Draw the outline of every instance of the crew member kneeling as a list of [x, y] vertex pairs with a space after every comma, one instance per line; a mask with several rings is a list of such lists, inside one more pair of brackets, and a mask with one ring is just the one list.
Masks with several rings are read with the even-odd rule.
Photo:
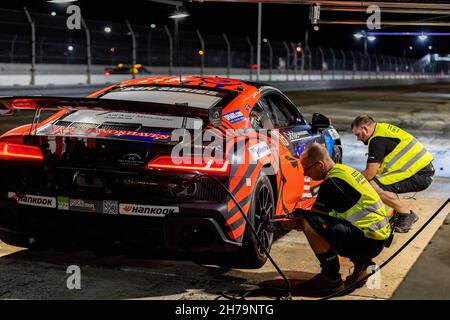
[[347, 277], [345, 283], [348, 286], [358, 281], [367, 275], [367, 268], [375, 264], [371, 259], [379, 255], [392, 235], [391, 228], [384, 204], [375, 190], [360, 172], [348, 166], [334, 163], [324, 146], [314, 142], [301, 154], [301, 162], [304, 169], [304, 174], [315, 180], [324, 180], [319, 190], [312, 212], [303, 212], [299, 223], [320, 263], [321, 273], [299, 286], [299, 291], [316, 293], [331, 292], [343, 289], [344, 283], [339, 272], [340, 266], [338, 255], [350, 258], [355, 267], [353, 274]]
[[434, 172], [434, 168], [432, 164], [433, 157], [415, 137], [400, 128], [391, 124], [375, 122], [370, 116], [363, 115], [356, 117], [351, 126], [354, 134], [358, 139], [368, 146], [369, 151], [366, 168], [362, 173], [370, 182], [385, 204], [395, 209], [398, 214], [398, 221], [395, 227], [395, 231], [404, 233], [409, 231], [418, 219], [418, 217], [397, 194], [422, 191], [431, 185]]

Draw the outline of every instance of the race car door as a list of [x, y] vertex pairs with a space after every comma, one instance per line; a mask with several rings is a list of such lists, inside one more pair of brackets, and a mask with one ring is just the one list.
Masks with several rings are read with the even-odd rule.
[[323, 137], [320, 133], [311, 133], [311, 126], [306, 122], [296, 106], [280, 93], [273, 91], [265, 95], [261, 101], [268, 110], [275, 128], [278, 130], [280, 145], [280, 174], [282, 181], [282, 186], [279, 190], [281, 193], [278, 199], [282, 201], [283, 208], [294, 209], [291, 207], [306, 198], [312, 198], [313, 196], [310, 190], [312, 180], [308, 177], [304, 177], [303, 169], [300, 163], [299, 156], [311, 142], [317, 142], [322, 143]]

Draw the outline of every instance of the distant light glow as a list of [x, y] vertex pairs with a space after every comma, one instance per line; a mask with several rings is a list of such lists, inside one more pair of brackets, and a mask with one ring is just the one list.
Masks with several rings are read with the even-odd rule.
[[376, 39], [376, 37], [374, 36], [368, 36], [367, 39], [371, 42], [375, 41]]
[[413, 50], [413, 47], [411, 46], [409, 46], [409, 50]]
[[431, 36], [450, 36], [450, 32], [367, 32], [367, 35], [380, 36], [418, 36], [416, 37], [423, 35], [430, 37]]
[[185, 11], [177, 9], [173, 13], [169, 15], [169, 18], [174, 19], [179, 19], [187, 17], [189, 17], [189, 13]]
[[418, 36], [418, 39], [423, 42], [427, 40], [428, 38], [428, 36], [423, 34], [422, 34]]
[[296, 52], [300, 53], [302, 50], [300, 46], [297, 46], [296, 48]]
[[433, 49], [433, 46], [429, 45], [431, 46], [428, 46], [428, 49], [431, 50]]
[[450, 62], [450, 55], [447, 57], [439, 56], [438, 54], [434, 54], [434, 60], [437, 61], [441, 61]]
[[267, 38], [263, 38], [262, 40], [265, 44], [266, 42], [267, 44], [268, 40]]
[[73, 51], [74, 49], [75, 48], [71, 45], [67, 47], [68, 51]]
[[361, 33], [357, 33], [353, 35], [355, 38], [359, 40], [359, 39], [363, 38], [363, 34]]
[[202, 50], [199, 50], [198, 53], [201, 57], [202, 56], [206, 53]]
[[104, 32], [109, 33], [112, 31], [111, 27], [108, 27], [108, 26], [104, 28]]
[[155, 29], [156, 27], [156, 25], [155, 24], [151, 24], [150, 27], [151, 29]]
[[54, 12], [51, 12], [51, 16], [56, 16], [56, 12], [52, 11]]
[[320, 29], [320, 27], [316, 25], [317, 26], [314, 26], [313, 30], [315, 31], [319, 31]]
[[67, 3], [76, 2], [79, 0], [47, 0], [48, 3], [53, 3], [60, 4]]

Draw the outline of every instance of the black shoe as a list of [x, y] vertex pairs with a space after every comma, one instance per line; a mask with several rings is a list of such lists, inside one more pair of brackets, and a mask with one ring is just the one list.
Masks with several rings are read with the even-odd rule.
[[406, 215], [403, 215], [399, 214], [398, 217], [394, 230], [395, 232], [402, 233], [406, 233], [411, 229], [413, 224], [418, 221], [419, 218], [412, 210], [411, 213]]
[[[375, 266], [377, 264], [371, 260], [367, 260], [369, 261], [361, 262], [354, 262], [355, 265], [353, 273], [347, 277], [346, 278], [345, 283], [345, 287], [347, 288], [363, 279], [365, 277], [369, 275], [372, 271], [371, 271], [367, 269], [371, 266]], [[355, 289], [359, 288], [365, 285], [365, 284], [367, 280], [363, 281], [354, 288]]]
[[340, 274], [337, 279], [333, 279], [321, 273], [316, 275], [311, 279], [301, 284], [299, 284], [297, 288], [299, 292], [303, 293], [318, 294], [323, 294], [336, 292], [344, 289], [345, 287]]

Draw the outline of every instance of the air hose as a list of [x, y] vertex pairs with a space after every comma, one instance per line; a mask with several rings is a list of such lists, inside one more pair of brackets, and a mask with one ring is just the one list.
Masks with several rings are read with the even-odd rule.
[[[271, 256], [258, 236], [253, 224], [251, 224], [243, 209], [230, 191], [220, 180], [213, 176], [199, 172], [194, 178], [196, 179], [205, 176], [216, 182], [230, 197], [236, 205], [245, 221], [249, 225], [250, 229], [269, 260], [283, 279], [286, 285], [286, 289], [268, 288], [261, 288], [250, 290], [233, 290], [222, 292], [220, 296], [232, 300], [244, 300], [248, 297], [263, 296], [272, 297], [278, 300], [292, 300], [292, 288], [290, 282]], [[440, 213], [447, 205], [450, 201], [449, 197], [441, 206], [426, 222], [421, 228], [392, 255], [384, 262], [380, 266], [376, 268], [368, 275], [344, 289], [317, 300], [325, 300], [344, 295], [350, 292], [354, 289], [365, 283], [365, 281], [388, 264], [410, 244]]]
[[280, 300], [292, 300], [291, 285], [289, 280], [276, 263], [258, 236], [253, 224], [249, 220], [243, 209], [232, 193], [230, 191], [220, 180], [213, 176], [203, 173], [199, 173], [193, 178], [196, 179], [205, 176], [216, 182], [230, 197], [236, 205], [258, 243], [271, 263], [283, 279], [286, 285], [286, 289], [276, 288], [259, 288], [251, 290], [233, 290], [222, 292], [220, 296], [232, 300], [245, 300], [245, 298], [253, 296], [262, 296], [271, 297]]
[[342, 290], [325, 297], [324, 297], [319, 300], [327, 300], [339, 296], [343, 295], [358, 287], [358, 286], [362, 284], [370, 277], [380, 270], [389, 263], [409, 245], [439, 214], [446, 206], [450, 201], [449, 197], [442, 205], [426, 222], [411, 238], [407, 241], [391, 256], [383, 263], [378, 267], [372, 270], [372, 272], [363, 278], [346, 288]]

